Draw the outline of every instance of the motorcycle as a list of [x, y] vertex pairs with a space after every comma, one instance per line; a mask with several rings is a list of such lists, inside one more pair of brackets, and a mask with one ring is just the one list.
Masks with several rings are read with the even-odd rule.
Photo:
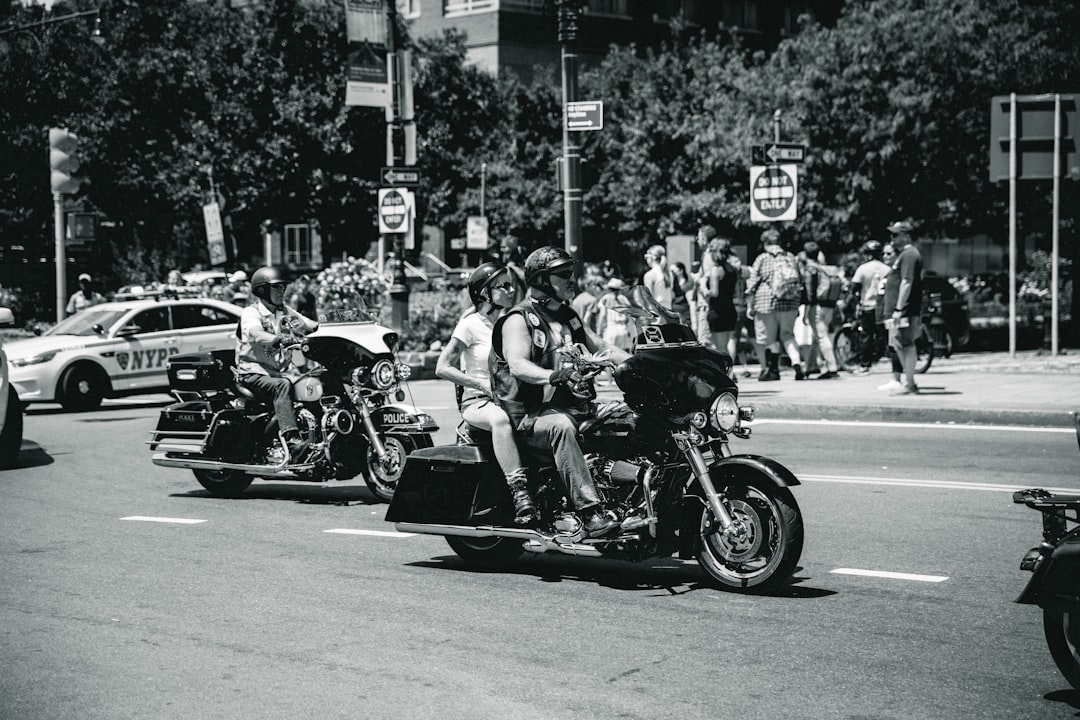
[[504, 567], [525, 553], [552, 553], [630, 561], [675, 555], [694, 558], [719, 587], [742, 591], [765, 591], [789, 582], [800, 556], [804, 540], [803, 519], [791, 488], [801, 483], [789, 469], [769, 457], [731, 452], [730, 438], [749, 439], [754, 408], [739, 406], [730, 356], [702, 346], [668, 309], [659, 306], [646, 289], [637, 286], [622, 311], [634, 319], [639, 331], [632, 356], [618, 365], [571, 345], [561, 349], [583, 379], [574, 389], [577, 397], [596, 398], [590, 378], [609, 369], [625, 400], [598, 404], [600, 411], [581, 426], [582, 448], [606, 513], [621, 524], [618, 532], [606, 537], [588, 538], [577, 515], [569, 511], [565, 489], [548, 455], [530, 458], [530, 490], [541, 518], [531, 526], [516, 525], [510, 492], [485, 434], [472, 430], [473, 441], [412, 452], [385, 517], [401, 532], [443, 535], [454, 552], [471, 565], [494, 568]]
[[[1043, 609], [1043, 630], [1051, 655], [1061, 673], [1075, 689], [1080, 690], [1080, 495], [1058, 495], [1043, 489], [1029, 489], [1014, 493], [1012, 501], [1042, 512], [1043, 542], [1026, 553], [1021, 562], [1021, 569], [1032, 572], [1032, 576], [1015, 603], [1037, 605]], [[1073, 415], [1076, 423], [1078, 444], [1080, 444], [1080, 412]]]
[[292, 382], [293, 406], [304, 445], [294, 458], [279, 433], [272, 403], [255, 398], [249, 389], [235, 382], [231, 353], [204, 353], [173, 356], [168, 367], [170, 389], [177, 402], [163, 409], [148, 442], [154, 465], [191, 469], [197, 481], [215, 497], [236, 497], [256, 478], [317, 482], [351, 479], [362, 472], [369, 490], [384, 502], [392, 498], [410, 451], [433, 446], [432, 434], [439, 429], [432, 417], [404, 401], [410, 368], [394, 359], [398, 333], [375, 322], [361, 308], [322, 315], [319, 329], [306, 336], [293, 335], [279, 351], [289, 360], [286, 375]]

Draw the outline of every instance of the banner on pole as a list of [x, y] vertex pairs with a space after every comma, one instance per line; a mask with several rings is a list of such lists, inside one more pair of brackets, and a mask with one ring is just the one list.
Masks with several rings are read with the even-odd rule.
[[227, 259], [224, 234], [219, 205], [215, 202], [203, 205], [204, 222], [207, 236], [208, 254], [211, 266], [224, 265]]
[[387, 107], [390, 103], [390, 87], [387, 60], [387, 17], [385, 0], [344, 0], [348, 46], [346, 66], [346, 105], [354, 106]]

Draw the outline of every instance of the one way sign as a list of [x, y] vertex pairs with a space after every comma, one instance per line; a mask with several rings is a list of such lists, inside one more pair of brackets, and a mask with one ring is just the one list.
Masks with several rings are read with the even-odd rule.
[[382, 167], [380, 174], [380, 184], [386, 186], [399, 186], [414, 187], [420, 184], [420, 170], [412, 167]]

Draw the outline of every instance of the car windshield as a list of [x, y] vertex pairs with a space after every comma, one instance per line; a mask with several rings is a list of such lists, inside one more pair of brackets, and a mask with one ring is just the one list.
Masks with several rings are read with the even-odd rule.
[[122, 317], [129, 311], [125, 310], [116, 310], [96, 309], [91, 307], [77, 313], [61, 321], [44, 333], [44, 335], [59, 335], [92, 336], [97, 334], [93, 328], [97, 324], [106, 332]]

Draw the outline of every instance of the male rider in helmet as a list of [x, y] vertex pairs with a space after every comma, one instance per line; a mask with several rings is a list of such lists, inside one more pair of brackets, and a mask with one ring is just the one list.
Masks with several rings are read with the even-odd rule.
[[256, 270], [251, 280], [251, 293], [257, 299], [242, 310], [237, 332], [236, 367], [237, 381], [252, 391], [255, 395], [273, 403], [279, 431], [292, 457], [304, 448], [305, 442], [301, 439], [293, 409], [290, 380], [281, 375], [288, 365], [288, 359], [276, 352], [288, 336], [288, 325], [292, 326], [293, 332], [305, 335], [317, 329], [318, 323], [305, 317], [295, 309], [284, 304], [286, 282], [279, 268], [268, 266]]
[[610, 359], [619, 362], [629, 357], [628, 353], [606, 343], [587, 329], [569, 304], [575, 292], [574, 261], [561, 247], [546, 246], [535, 250], [525, 261], [525, 272], [529, 295], [497, 321], [493, 331], [490, 364], [492, 391], [528, 444], [551, 452], [575, 510], [579, 513], [589, 536], [600, 537], [616, 531], [620, 524], [604, 514], [577, 436], [580, 423], [595, 413], [595, 390], [585, 399], [571, 392], [569, 386], [582, 378], [569, 366], [563, 367], [556, 349], [568, 342], [582, 344], [593, 354], [608, 349]]

